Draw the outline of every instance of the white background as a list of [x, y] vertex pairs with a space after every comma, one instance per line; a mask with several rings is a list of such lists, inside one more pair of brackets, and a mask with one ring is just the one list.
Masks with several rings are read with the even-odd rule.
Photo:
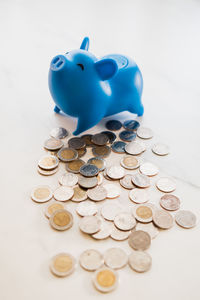
[[[192, 210], [200, 219], [200, 136], [199, 132], [200, 88], [199, 74], [200, 66], [200, 2], [196, 0], [166, 1], [157, 0], [119, 1], [92, 0], [76, 1], [6, 1], [0, 0], [0, 32], [1, 42], [0, 46], [1, 122], [0, 130], [1, 144], [1, 197], [0, 220], [0, 296], [1, 300], [64, 299], [123, 299], [147, 299], [196, 300], [200, 298], [199, 286], [200, 248], [199, 225], [191, 230], [184, 230], [175, 225], [171, 230], [159, 234], [148, 251], [152, 255], [153, 261], [152, 269], [148, 273], [138, 274], [127, 268], [119, 271], [120, 283], [117, 290], [110, 294], [102, 295], [93, 288], [91, 281], [92, 274], [82, 270], [78, 264], [76, 273], [65, 279], [55, 278], [49, 271], [48, 267], [51, 256], [61, 251], [68, 251], [78, 259], [81, 252], [90, 247], [101, 251], [114, 246], [122, 247], [127, 253], [132, 252], [127, 242], [118, 243], [110, 239], [98, 242], [80, 233], [78, 227], [78, 218], [74, 210], [76, 203], [66, 203], [76, 218], [72, 230], [60, 233], [52, 230], [43, 214], [45, 205], [39, 205], [30, 201], [30, 191], [36, 184], [49, 184], [54, 190], [58, 185], [59, 175], [63, 173], [63, 165], [57, 174], [49, 178], [40, 176], [37, 172], [37, 161], [44, 152], [43, 143], [48, 136], [51, 129], [58, 125], [64, 126], [71, 132], [75, 129], [76, 120], [53, 114], [54, 105], [48, 90], [47, 80], [49, 64], [54, 55], [79, 48], [82, 38], [87, 35], [91, 38], [90, 51], [99, 57], [109, 53], [122, 53], [133, 57], [141, 69], [144, 80], [143, 100], [145, 111], [142, 123], [155, 131], [154, 141], [145, 142], [149, 148], [155, 140], [167, 143], [171, 149], [171, 154], [167, 157], [157, 157], [149, 150], [144, 154], [144, 158], [157, 164], [163, 174], [175, 177], [177, 185], [176, 195], [181, 198], [182, 208]], [[152, 181], [151, 202], [158, 204], [161, 193], [155, 189], [155, 177]], [[127, 197], [127, 192], [123, 191], [119, 201], [125, 205], [132, 205]], [[105, 119], [100, 124], [88, 132], [97, 132], [104, 129]], [[108, 161], [108, 165], [119, 161], [121, 157], [113, 154]], [[117, 117], [122, 120], [133, 117], [126, 112]]]

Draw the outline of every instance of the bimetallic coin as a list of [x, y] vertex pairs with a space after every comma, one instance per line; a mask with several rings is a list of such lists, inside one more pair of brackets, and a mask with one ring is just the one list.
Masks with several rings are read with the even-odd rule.
[[63, 147], [64, 144], [63, 143], [61, 140], [53, 138], [49, 138], [51, 139], [46, 140], [44, 144], [44, 148], [48, 150], [53, 151], [58, 150]]
[[135, 219], [131, 214], [126, 212], [122, 212], [122, 213], [117, 214], [114, 219], [114, 224], [118, 229], [123, 230], [130, 230], [134, 228], [136, 224], [136, 220]]
[[125, 151], [125, 146], [128, 145], [124, 142], [120, 141], [115, 141], [112, 145], [111, 147], [114, 152], [119, 153], [124, 153]]
[[94, 146], [92, 149], [93, 154], [95, 157], [99, 157], [103, 158], [108, 157], [111, 151], [110, 147], [108, 146]]
[[126, 120], [123, 124], [123, 126], [126, 130], [135, 131], [139, 128], [140, 125], [138, 121], [134, 120]]
[[73, 173], [79, 173], [80, 169], [85, 163], [83, 160], [79, 159], [76, 159], [72, 161], [67, 163], [66, 166], [66, 170]]
[[82, 218], [79, 223], [79, 227], [82, 232], [89, 234], [93, 234], [97, 232], [101, 229], [101, 220], [96, 216], [86, 216]]
[[142, 204], [135, 206], [133, 209], [133, 214], [137, 221], [145, 223], [151, 222], [152, 221], [153, 213], [152, 209], [147, 205], [143, 204]]
[[74, 186], [74, 190], [73, 188], [74, 192], [73, 197], [70, 199], [74, 202], [78, 202], [85, 201], [87, 198], [87, 191], [86, 191], [78, 186], [76, 186], [75, 188]]
[[114, 133], [110, 131], [104, 131], [100, 133], [107, 135], [108, 139], [109, 139], [109, 143], [111, 144], [115, 141], [116, 137], [115, 133]]
[[118, 248], [110, 248], [104, 253], [104, 257], [105, 265], [113, 269], [120, 269], [126, 266], [128, 262], [128, 257], [126, 253], [122, 249]]
[[114, 184], [104, 184], [103, 186], [107, 191], [107, 198], [115, 198], [119, 196], [120, 194], [120, 190], [118, 186]]
[[63, 203], [59, 203], [58, 201], [53, 201], [49, 203], [46, 207], [44, 212], [47, 218], [51, 218], [50, 217], [52, 214], [53, 213], [58, 210], [60, 209], [64, 209], [64, 207]]
[[53, 274], [60, 277], [64, 277], [70, 275], [75, 269], [76, 262], [75, 258], [71, 255], [67, 253], [60, 253], [52, 258], [50, 264], [50, 269]]
[[59, 179], [59, 183], [62, 185], [72, 187], [77, 184], [78, 180], [78, 176], [72, 173], [64, 173]]
[[136, 228], [136, 230], [141, 230], [146, 232], [150, 235], [151, 239], [153, 239], [157, 236], [159, 232], [157, 228], [154, 226], [153, 222], [149, 222], [151, 223], [137, 223]]
[[92, 164], [93, 164], [100, 170], [98, 171], [103, 171], [105, 169], [106, 165], [106, 163], [104, 159], [100, 157], [93, 157], [89, 159], [87, 163]]
[[105, 125], [108, 130], [113, 131], [117, 131], [117, 130], [121, 129], [122, 125], [122, 123], [120, 121], [116, 120], [111, 120], [107, 121]]
[[76, 211], [79, 215], [83, 217], [86, 216], [90, 216], [94, 215], [98, 212], [97, 205], [93, 202], [89, 200], [86, 200], [86, 201], [79, 203], [76, 209]]
[[103, 217], [105, 219], [109, 221], [114, 221], [115, 216], [121, 212], [121, 208], [117, 205], [112, 203], [107, 203], [103, 205], [101, 209], [101, 214]]
[[87, 152], [86, 148], [83, 148], [75, 150], [78, 152], [78, 158], [79, 158], [83, 157], [86, 153]]
[[62, 231], [66, 230], [72, 227], [73, 223], [73, 218], [72, 214], [68, 211], [64, 209], [60, 209], [55, 211], [51, 214], [51, 215], [49, 220], [52, 227], [53, 228], [57, 230]]
[[74, 160], [78, 158], [78, 153], [75, 149], [69, 148], [64, 147], [66, 148], [61, 148], [58, 152], [57, 154], [59, 159], [64, 162], [69, 162]]
[[58, 201], [65, 201], [69, 200], [73, 197], [74, 193], [74, 191], [71, 187], [65, 186], [61, 186], [59, 187], [55, 190], [53, 194], [54, 198]]
[[140, 188], [146, 188], [150, 186], [150, 181], [149, 177], [143, 174], [137, 173], [138, 174], [133, 174], [132, 177], [132, 181], [134, 185]]
[[125, 156], [122, 158], [120, 162], [123, 167], [127, 169], [133, 170], [138, 168], [140, 166], [140, 162], [138, 158], [128, 155], [126, 156]]
[[126, 189], [133, 189], [134, 187], [133, 183], [132, 182], [132, 175], [129, 174], [125, 175], [121, 180], [120, 178], [120, 182], [121, 186], [125, 188]]
[[136, 133], [130, 131], [124, 130], [125, 131], [121, 131], [119, 135], [120, 139], [126, 142], [130, 142], [134, 140], [136, 137]]
[[82, 135], [81, 137], [84, 141], [86, 145], [86, 147], [92, 147], [93, 145], [93, 143], [91, 141], [92, 135], [90, 134], [85, 134], [87, 135]]
[[94, 275], [93, 277], [93, 281], [95, 288], [101, 292], [107, 293], [112, 291], [117, 287], [118, 283], [118, 274], [113, 270], [109, 268], [104, 267], [102, 268], [97, 270]]
[[87, 147], [86, 146], [86, 142], [85, 144], [84, 138], [83, 140], [81, 137], [74, 137], [68, 140], [68, 144], [69, 148], [72, 148], [77, 150], [83, 148]]
[[139, 127], [137, 131], [137, 136], [143, 139], [149, 139], [153, 137], [153, 132], [150, 128], [144, 127]]
[[134, 249], [135, 250], [143, 250], [141, 251], [148, 249], [151, 243], [151, 238], [149, 234], [148, 233], [141, 230], [135, 230], [137, 231], [132, 231], [132, 233], [130, 234], [128, 242], [129, 242], [130, 247]]
[[78, 182], [78, 184], [82, 187], [87, 189], [95, 187], [98, 183], [98, 180], [96, 176], [92, 177], [86, 177], [79, 175]]
[[107, 135], [106, 135], [102, 133], [97, 133], [99, 134], [94, 134], [91, 139], [92, 143], [98, 146], [103, 146], [107, 144], [109, 140]]
[[58, 171], [58, 167], [55, 168], [51, 170], [47, 170], [41, 169], [38, 165], [38, 169], [37, 169], [40, 174], [46, 176], [50, 176], [54, 174]]
[[180, 226], [184, 228], [188, 228], [187, 229], [194, 227], [196, 224], [196, 220], [197, 222], [195, 214], [190, 211], [186, 210], [180, 210], [180, 211], [176, 213], [175, 218], [176, 223]]
[[92, 177], [98, 174], [99, 170], [95, 165], [87, 163], [88, 164], [83, 165], [80, 169], [80, 174], [86, 177]]
[[122, 241], [128, 239], [129, 235], [130, 237], [131, 231], [124, 231], [117, 229], [113, 224], [112, 230], [110, 235], [112, 239], [116, 240], [117, 241]]
[[102, 240], [108, 238], [110, 236], [112, 228], [112, 224], [109, 223], [111, 222], [107, 222], [103, 220], [101, 220], [101, 227], [100, 231], [99, 231], [91, 236], [93, 237], [93, 238], [97, 240]]
[[108, 176], [112, 179], [119, 179], [123, 178], [125, 174], [124, 169], [120, 166], [114, 165], [106, 169], [106, 172]]
[[159, 171], [158, 170], [157, 166], [154, 165], [154, 164], [147, 162], [142, 164], [141, 164], [139, 169], [141, 173], [147, 176], [153, 176], [157, 175]]
[[146, 150], [146, 147], [144, 143], [142, 142], [137, 141], [133, 141], [128, 144], [126, 144], [125, 148], [125, 152], [131, 155], [138, 155], [142, 153]]
[[176, 183], [171, 178], [165, 177], [163, 177], [159, 179], [158, 180], [156, 183], [157, 188], [161, 191], [167, 193], [174, 191], [176, 188]]
[[104, 262], [102, 254], [98, 251], [94, 249], [87, 249], [89, 250], [85, 250], [80, 256], [80, 264], [82, 268], [88, 271], [95, 271], [101, 267], [103, 266]]
[[167, 195], [162, 196], [160, 200], [160, 205], [165, 209], [170, 211], [174, 211], [179, 209], [180, 207], [180, 199], [174, 195], [170, 194], [165, 194]]
[[46, 155], [44, 156], [39, 160], [38, 165], [41, 169], [47, 170], [51, 170], [56, 168], [58, 166], [59, 162], [56, 156], [52, 155]]
[[163, 210], [155, 210], [153, 214], [153, 221], [155, 225], [162, 229], [168, 229], [172, 227], [173, 225], [173, 219], [172, 215], [168, 212]]
[[45, 186], [38, 186], [33, 189], [31, 193], [31, 197], [35, 202], [42, 203], [49, 201], [53, 196], [52, 189], [51, 191], [50, 187], [43, 185]]
[[155, 154], [162, 156], [169, 154], [170, 151], [168, 146], [164, 144], [160, 143], [156, 143], [158, 144], [154, 144], [152, 148], [152, 152]]
[[132, 189], [129, 193], [129, 198], [134, 202], [138, 204], [141, 204], [146, 202], [149, 201], [149, 193], [145, 190], [140, 189], [136, 188], [134, 189]]
[[146, 252], [142, 251], [133, 251], [129, 256], [129, 265], [134, 271], [139, 272], [144, 272], [148, 271], [151, 267], [152, 263], [152, 259], [150, 255]]
[[102, 186], [97, 186], [93, 188], [88, 190], [87, 193], [88, 196], [91, 200], [99, 202], [97, 201], [100, 201], [105, 200], [107, 196], [107, 190]]
[[57, 127], [57, 128], [52, 129], [50, 133], [51, 137], [55, 138], [56, 139], [62, 139], [68, 136], [69, 134], [69, 133], [66, 129], [61, 127]]
[[100, 173], [97, 175], [98, 185], [101, 185], [103, 181], [103, 175]]

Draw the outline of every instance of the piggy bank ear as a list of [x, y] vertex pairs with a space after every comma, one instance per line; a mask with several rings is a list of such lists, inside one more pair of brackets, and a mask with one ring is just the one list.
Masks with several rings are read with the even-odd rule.
[[103, 80], [107, 80], [114, 76], [116, 73], [118, 69], [117, 64], [115, 61], [116, 60], [111, 59], [107, 58], [109, 59], [102, 59], [96, 62], [95, 63], [95, 68], [98, 74], [102, 81]]
[[85, 37], [82, 42], [80, 48], [80, 49], [88, 51], [89, 45], [89, 38], [87, 37]]

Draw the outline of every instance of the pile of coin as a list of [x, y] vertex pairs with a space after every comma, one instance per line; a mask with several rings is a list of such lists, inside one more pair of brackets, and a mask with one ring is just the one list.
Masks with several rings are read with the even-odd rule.
[[[165, 230], [169, 229], [174, 225], [174, 221], [183, 228], [193, 228], [196, 224], [196, 217], [192, 212], [185, 210], [179, 210], [181, 202], [178, 196], [171, 194], [176, 188], [176, 183], [174, 179], [169, 177], [158, 177], [154, 186], [163, 193], [157, 206], [149, 201], [152, 199], [148, 188], [152, 185], [151, 178], [159, 175], [159, 169], [154, 163], [144, 160], [142, 156], [144, 152], [148, 150], [144, 140], [151, 139], [155, 133], [149, 128], [140, 126], [139, 122], [135, 120], [126, 120], [123, 124], [117, 120], [110, 120], [105, 124], [106, 130], [93, 135], [89, 134], [70, 138], [64, 143], [63, 139], [69, 136], [69, 132], [63, 128], [56, 128], [51, 131], [51, 138], [45, 141], [44, 148], [50, 151], [38, 160], [38, 172], [42, 175], [49, 176], [55, 174], [59, 168], [65, 168], [65, 172], [58, 178], [58, 186], [54, 191], [48, 186], [36, 186], [31, 193], [31, 198], [36, 202], [42, 203], [51, 200], [46, 207], [44, 212], [49, 221], [50, 227], [58, 231], [68, 230], [73, 226], [74, 220], [73, 214], [66, 207], [65, 202], [70, 201], [77, 203], [75, 210], [80, 219], [78, 226], [83, 235], [87, 234], [94, 240], [100, 240], [110, 238], [116, 241], [128, 240], [128, 244], [132, 252], [128, 258], [123, 249], [117, 248], [109, 249], [104, 256], [96, 250], [91, 249], [84, 251], [80, 257], [80, 264], [84, 269], [95, 272], [93, 278], [94, 285], [100, 292], [111, 292], [118, 284], [118, 275], [115, 269], [120, 269], [128, 263], [131, 268], [138, 272], [144, 272], [150, 269], [152, 261], [151, 257], [146, 251], [150, 246], [153, 240], [158, 234], [160, 229]], [[75, 270], [76, 260], [69, 253], [61, 253], [51, 260], [50, 269], [56, 276], [67, 276]], [[169, 155], [169, 147], [162, 143], [156, 143], [151, 146], [152, 153], [159, 156]], [[127, 199], [131, 200], [129, 206], [120, 204], [111, 200], [120, 197], [122, 189], [127, 190]], [[119, 163], [112, 164], [112, 159], [107, 158], [111, 154], [120, 157]], [[86, 154], [90, 156], [88, 160], [84, 160]], [[121, 130], [119, 134], [114, 133]], [[172, 212], [176, 212], [175, 217]]]

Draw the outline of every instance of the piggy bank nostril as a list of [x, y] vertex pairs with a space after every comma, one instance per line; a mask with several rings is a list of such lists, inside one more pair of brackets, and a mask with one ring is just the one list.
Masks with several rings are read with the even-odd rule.
[[55, 64], [61, 59], [59, 57], [55, 57], [52, 62], [54, 64]]
[[58, 68], [62, 65], [63, 65], [64, 62], [60, 60], [57, 64], [56, 67]]

